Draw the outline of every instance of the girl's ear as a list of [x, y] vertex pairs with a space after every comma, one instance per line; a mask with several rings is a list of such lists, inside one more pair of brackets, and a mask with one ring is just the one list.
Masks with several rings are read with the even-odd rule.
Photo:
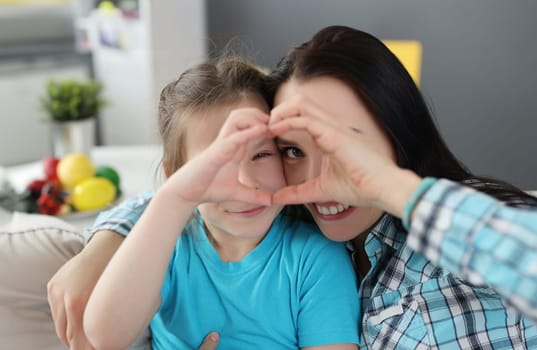
[[169, 178], [171, 174], [170, 174], [168, 161], [165, 159], [162, 160], [162, 165], [164, 173], [167, 179], [168, 178]]

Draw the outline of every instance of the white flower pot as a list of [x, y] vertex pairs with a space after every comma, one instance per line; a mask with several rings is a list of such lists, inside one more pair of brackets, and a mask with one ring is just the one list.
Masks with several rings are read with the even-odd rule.
[[90, 118], [79, 121], [61, 122], [55, 122], [51, 123], [53, 154], [56, 157], [60, 158], [71, 153], [80, 153], [89, 154], [91, 150], [95, 145], [96, 135], [96, 118]]

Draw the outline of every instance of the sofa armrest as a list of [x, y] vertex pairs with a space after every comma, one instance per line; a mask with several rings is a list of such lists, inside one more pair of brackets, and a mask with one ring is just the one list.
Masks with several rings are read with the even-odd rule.
[[83, 247], [83, 235], [79, 230], [57, 218], [42, 215], [14, 213], [6, 224], [7, 214], [4, 212], [0, 215], [5, 224], [0, 223], [0, 339], [2, 339], [2, 347], [8, 349], [65, 349], [57, 337], [47, 299], [47, 282], [61, 266], [79, 252]]

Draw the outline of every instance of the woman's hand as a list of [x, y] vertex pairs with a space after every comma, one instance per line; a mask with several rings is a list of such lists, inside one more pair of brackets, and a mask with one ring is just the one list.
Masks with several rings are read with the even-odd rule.
[[375, 206], [400, 216], [402, 212], [407, 199], [420, 181], [419, 177], [408, 171], [400, 169], [392, 159], [375, 151], [360, 132], [339, 123], [308, 98], [301, 96], [296, 97], [279, 105], [271, 111], [269, 129], [274, 136], [279, 136], [290, 130], [303, 131], [308, 132], [323, 155], [321, 171], [318, 177], [310, 179], [303, 183], [286, 187], [274, 194], [273, 201], [277, 204], [293, 204], [313, 202], [334, 201], [355, 206]]
[[110, 231], [99, 232], [82, 251], [62, 266], [51, 279], [48, 283], [48, 299], [57, 334], [63, 344], [71, 349], [78, 350], [94, 349], [87, 339], [83, 329], [83, 315], [89, 297], [106, 265], [123, 240], [122, 236]]
[[219, 337], [218, 333], [214, 332], [210, 332], [205, 338], [198, 350], [216, 350], [219, 342]]
[[216, 139], [204, 150], [191, 159], [171, 176], [166, 182], [165, 186], [183, 200], [191, 203], [195, 206], [200, 203], [207, 202], [219, 202], [229, 200], [234, 200], [265, 205], [271, 205], [271, 194], [262, 190], [248, 187], [239, 181], [239, 165], [245, 155], [245, 148], [247, 143], [255, 139], [268, 137], [268, 125], [269, 116], [259, 110], [252, 108], [245, 108], [232, 111], [220, 131]]
[[[70, 260], [58, 270], [48, 283], [48, 298], [57, 334], [64, 345], [73, 350], [95, 350], [84, 333], [82, 321], [85, 308], [90, 295], [98, 279], [112, 256], [125, 237], [110, 231], [104, 231], [96, 234], [83, 251]], [[212, 331], [204, 340], [198, 350], [216, 350], [219, 340], [219, 335]]]

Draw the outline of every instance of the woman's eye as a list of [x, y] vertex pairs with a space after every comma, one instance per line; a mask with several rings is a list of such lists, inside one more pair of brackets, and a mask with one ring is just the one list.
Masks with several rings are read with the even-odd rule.
[[281, 148], [281, 152], [285, 158], [294, 159], [304, 157], [304, 153], [299, 149], [295, 147], [286, 147], [282, 149]]

